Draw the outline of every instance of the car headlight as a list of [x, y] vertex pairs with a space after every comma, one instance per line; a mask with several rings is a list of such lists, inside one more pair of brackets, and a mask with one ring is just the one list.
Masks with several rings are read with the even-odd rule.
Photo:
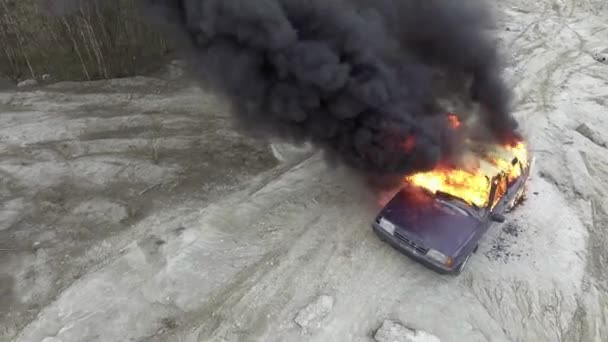
[[395, 225], [389, 221], [384, 218], [381, 218], [379, 222], [380, 227], [383, 229], [391, 235], [393, 235], [395, 231]]
[[429, 249], [426, 255], [433, 260], [441, 264], [443, 264], [447, 266], [451, 266], [453, 261], [451, 257], [449, 257], [438, 251], [433, 249]]

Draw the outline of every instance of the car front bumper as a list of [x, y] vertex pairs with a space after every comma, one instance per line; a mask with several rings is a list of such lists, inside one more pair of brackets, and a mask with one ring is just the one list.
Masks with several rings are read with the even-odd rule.
[[375, 233], [381, 240], [386, 242], [394, 248], [403, 254], [418, 262], [424, 266], [438, 273], [443, 274], [448, 274], [454, 272], [456, 265], [451, 268], [437, 263], [432, 260], [425, 255], [419, 253], [415, 249], [404, 243], [399, 240], [392, 235], [382, 229], [375, 221], [372, 226]]

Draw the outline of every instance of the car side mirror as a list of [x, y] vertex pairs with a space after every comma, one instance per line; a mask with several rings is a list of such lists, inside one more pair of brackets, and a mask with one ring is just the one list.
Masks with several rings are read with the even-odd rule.
[[505, 219], [504, 215], [496, 213], [492, 213], [491, 216], [492, 221], [500, 223], [502, 223], [506, 220]]

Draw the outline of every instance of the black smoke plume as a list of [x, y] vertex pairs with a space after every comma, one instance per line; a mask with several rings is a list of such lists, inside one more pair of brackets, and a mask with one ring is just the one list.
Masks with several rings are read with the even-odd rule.
[[453, 131], [438, 100], [441, 94], [461, 94], [479, 102], [483, 108], [477, 119], [486, 136], [498, 142], [506, 142], [516, 135], [517, 124], [510, 112], [510, 94], [500, 75], [501, 65], [496, 41], [490, 33], [493, 27], [493, 14], [482, 1], [426, 0], [141, 0], [143, 12], [185, 52], [199, 79], [205, 87], [226, 98], [232, 106], [238, 127], [264, 138], [279, 138], [295, 142], [309, 141], [324, 150], [329, 157], [367, 173], [393, 175], [432, 168], [438, 162], [455, 156], [463, 136]]

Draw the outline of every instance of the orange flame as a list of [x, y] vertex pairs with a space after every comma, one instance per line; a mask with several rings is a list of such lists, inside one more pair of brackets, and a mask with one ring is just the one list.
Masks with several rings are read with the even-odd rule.
[[[459, 198], [470, 204], [485, 208], [488, 204], [491, 187], [491, 176], [484, 173], [480, 167], [470, 170], [461, 169], [453, 167], [440, 166], [431, 171], [418, 173], [406, 177], [406, 181], [417, 186], [424, 188], [434, 193], [440, 191]], [[519, 177], [522, 171], [518, 163], [514, 165], [511, 163], [512, 159], [507, 159], [503, 156], [499, 157], [493, 155], [480, 153], [478, 156], [480, 160], [484, 160], [496, 168], [498, 172], [505, 173], [509, 182]], [[526, 167], [528, 160], [526, 145], [522, 142], [518, 142], [512, 145], [502, 146], [502, 149], [506, 150], [515, 157]], [[506, 184], [499, 184], [493, 206], [506, 190]]]
[[449, 114], [448, 117], [449, 122], [451, 127], [454, 129], [456, 129], [460, 127], [461, 125], [461, 123], [458, 117], [454, 114]]

